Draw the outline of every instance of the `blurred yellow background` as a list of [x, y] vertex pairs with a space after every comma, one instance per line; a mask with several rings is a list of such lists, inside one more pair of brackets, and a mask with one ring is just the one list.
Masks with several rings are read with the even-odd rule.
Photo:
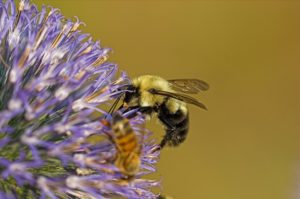
[[[209, 91], [198, 96], [208, 107], [208, 112], [190, 106], [191, 125], [188, 139], [180, 147], [165, 149], [162, 153], [157, 173], [163, 178], [163, 192], [178, 199], [296, 199], [295, 193], [300, 191], [300, 176], [296, 177], [300, 171], [300, 10], [300, 1], [184, 1], [130, 1], [64, 0], [32, 0], [39, 5], [45, 4], [60, 8], [63, 14], [68, 17], [77, 16], [88, 25], [82, 30], [91, 34], [95, 40], [100, 40], [103, 46], [111, 47], [114, 51], [111, 60], [116, 63], [132, 77], [144, 74], [155, 74], [167, 79], [180, 78], [198, 78], [206, 81], [212, 86]], [[153, 130], [162, 134], [162, 130], [157, 124]]]

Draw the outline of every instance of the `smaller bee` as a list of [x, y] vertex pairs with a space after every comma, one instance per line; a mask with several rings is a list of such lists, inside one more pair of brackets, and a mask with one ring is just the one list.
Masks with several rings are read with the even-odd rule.
[[114, 144], [116, 148], [117, 152], [114, 162], [115, 166], [119, 168], [121, 173], [125, 175], [125, 176], [129, 178], [133, 176], [138, 172], [140, 168], [141, 162], [140, 156], [142, 148], [142, 144], [139, 143], [139, 140], [132, 127], [129, 122], [129, 120], [117, 112], [113, 114], [112, 119], [111, 126], [113, 134], [110, 139]]

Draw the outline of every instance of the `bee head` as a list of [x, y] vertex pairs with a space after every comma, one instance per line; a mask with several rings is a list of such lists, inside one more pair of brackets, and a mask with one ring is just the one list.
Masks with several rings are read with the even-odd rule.
[[133, 85], [129, 85], [126, 90], [125, 93], [124, 99], [124, 103], [128, 104], [129, 106], [133, 106], [137, 105], [139, 96], [140, 96], [138, 87], [137, 87]]

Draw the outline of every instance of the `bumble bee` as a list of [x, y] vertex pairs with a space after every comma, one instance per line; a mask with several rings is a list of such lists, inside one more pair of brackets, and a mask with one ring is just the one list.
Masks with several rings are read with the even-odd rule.
[[[188, 132], [189, 124], [189, 115], [187, 105], [187, 103], [193, 104], [203, 109], [206, 109], [205, 105], [186, 94], [196, 94], [202, 91], [208, 90], [209, 86], [206, 82], [196, 79], [182, 79], [166, 80], [157, 76], [145, 75], [136, 78], [132, 80], [132, 84], [128, 86], [125, 92], [123, 103], [120, 108], [127, 112], [133, 109], [138, 109], [142, 113], [148, 115], [155, 113], [165, 128], [166, 133], [160, 144], [160, 148], [163, 148], [166, 144], [170, 146], [177, 146], [185, 140]], [[127, 117], [133, 117], [133, 115]]]
[[[116, 148], [117, 152], [114, 162], [115, 166], [119, 169], [122, 174], [129, 178], [135, 175], [139, 170], [141, 163], [140, 155], [142, 148], [142, 143], [139, 143], [139, 139], [131, 126], [128, 119], [123, 116], [119, 113], [115, 112], [112, 117], [112, 120], [110, 124], [107, 124], [107, 120], [102, 121], [102, 124], [106, 125], [110, 125], [112, 129], [112, 134], [110, 138], [114, 144]], [[142, 138], [143, 140], [143, 135]]]

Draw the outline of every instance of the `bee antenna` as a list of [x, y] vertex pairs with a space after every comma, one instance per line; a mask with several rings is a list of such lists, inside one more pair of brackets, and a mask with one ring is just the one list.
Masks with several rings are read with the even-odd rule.
[[110, 108], [106, 116], [105, 115], [105, 119], [107, 119], [107, 116], [112, 114], [114, 111], [122, 96], [121, 94], [114, 102]]

